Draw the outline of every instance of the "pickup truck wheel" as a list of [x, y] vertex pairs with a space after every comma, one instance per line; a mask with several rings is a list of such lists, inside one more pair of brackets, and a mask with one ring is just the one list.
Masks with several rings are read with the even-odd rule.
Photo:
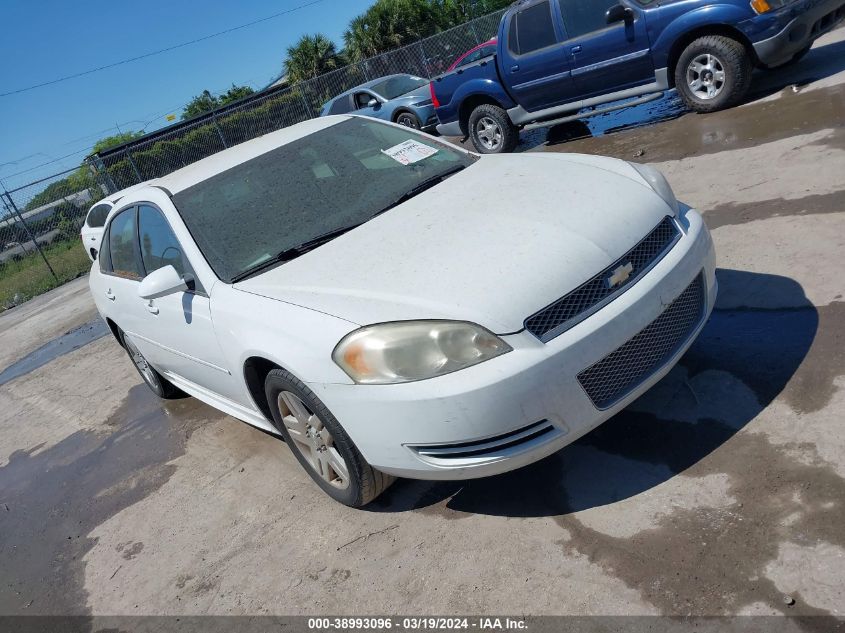
[[492, 154], [509, 152], [514, 149], [518, 141], [518, 131], [509, 118], [505, 110], [498, 106], [488, 104], [484, 104], [475, 108], [470, 115], [468, 123], [471, 138], [474, 146], [479, 153], [486, 154]]
[[334, 416], [317, 396], [303, 383], [287, 371], [274, 368], [265, 379], [265, 392], [276, 426], [298, 461], [322, 490], [336, 501], [351, 507], [361, 507], [373, 500], [394, 482], [395, 478], [374, 469], [365, 460]]
[[705, 36], [697, 39], [688, 45], [679, 58], [674, 72], [676, 88], [687, 106], [694, 111], [703, 113], [719, 110], [735, 104], [744, 97], [750, 86], [752, 67], [752, 62], [744, 46], [735, 40], [722, 36]]

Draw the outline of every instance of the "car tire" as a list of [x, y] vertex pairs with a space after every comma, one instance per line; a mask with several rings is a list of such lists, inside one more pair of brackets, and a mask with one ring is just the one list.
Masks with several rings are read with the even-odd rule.
[[421, 123], [418, 117], [414, 113], [407, 111], [401, 111], [396, 117], [395, 122], [400, 125], [418, 130], [421, 128]]
[[518, 142], [519, 132], [508, 116], [506, 111], [498, 106], [490, 104], [483, 104], [473, 110], [468, 120], [469, 134], [474, 146], [479, 153], [486, 154], [494, 154], [510, 152], [515, 148]]
[[147, 361], [132, 340], [121, 329], [120, 334], [122, 345], [139, 374], [148, 388], [160, 398], [165, 399], [184, 398], [185, 394], [166, 379], [154, 368]]
[[332, 413], [307, 386], [286, 370], [274, 368], [265, 379], [265, 392], [275, 425], [299, 462], [321, 489], [336, 501], [351, 507], [361, 507], [371, 502], [393, 483], [395, 478], [374, 469], [368, 464]]
[[696, 112], [703, 113], [717, 111], [736, 104], [745, 96], [750, 86], [752, 70], [752, 61], [746, 49], [740, 42], [724, 36], [711, 35], [698, 38], [689, 44], [680, 55], [674, 71], [675, 86], [687, 107]]

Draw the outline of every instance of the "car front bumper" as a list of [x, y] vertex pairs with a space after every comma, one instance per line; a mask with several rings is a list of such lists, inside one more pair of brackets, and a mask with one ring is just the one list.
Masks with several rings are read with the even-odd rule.
[[[481, 364], [437, 378], [398, 385], [360, 385], [309, 383], [310, 387], [337, 417], [365, 458], [376, 469], [398, 476], [422, 479], [470, 479], [509, 471], [536, 461], [559, 450], [614, 415], [654, 385], [672, 368], [701, 330], [714, 305], [716, 295], [715, 256], [712, 241], [699, 213], [689, 209], [680, 218], [681, 238], [656, 265], [610, 303], [545, 344], [526, 331], [502, 336], [514, 350]], [[578, 373], [611, 354], [655, 321], [700, 275], [703, 281], [704, 296], [700, 320], [687, 332], [672, 353], [623, 398], [605, 409], [598, 409], [577, 380]]]
[[772, 13], [759, 16], [752, 20], [761, 22], [774, 20], [777, 25], [785, 23], [776, 34], [753, 44], [758, 60], [767, 66], [775, 67], [785, 63], [820, 36], [834, 28], [845, 19], [845, 2], [841, 0], [803, 0]]

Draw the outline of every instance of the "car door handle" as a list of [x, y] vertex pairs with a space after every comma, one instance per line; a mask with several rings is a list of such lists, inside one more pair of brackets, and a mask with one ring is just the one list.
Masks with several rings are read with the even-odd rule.
[[152, 314], [156, 315], [159, 314], [159, 308], [154, 305], [151, 299], [148, 304], [146, 306], [147, 310]]
[[573, 54], [578, 53], [582, 51], [582, 46], [580, 45], [576, 45], [571, 48], [571, 53]]
[[511, 72], [518, 72], [519, 70], [519, 65], [513, 65], [511, 68]]
[[107, 298], [111, 301], [115, 301], [116, 297], [117, 296], [113, 294], [110, 289], [108, 290], [107, 290], [105, 294]]

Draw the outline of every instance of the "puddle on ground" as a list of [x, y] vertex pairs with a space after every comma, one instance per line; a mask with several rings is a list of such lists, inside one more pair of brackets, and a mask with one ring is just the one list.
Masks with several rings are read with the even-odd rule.
[[[87, 592], [84, 587], [85, 556], [98, 542], [89, 535], [95, 527], [161, 488], [177, 470], [172, 460], [184, 453], [188, 439], [197, 429], [225, 418], [223, 414], [192, 398], [161, 402], [141, 383], [130, 390], [121, 406], [110, 418], [114, 423], [109, 431], [79, 430], [49, 447], [37, 446], [17, 450], [10, 455], [8, 463], [0, 468], [0, 558], [4, 572], [0, 590], [0, 613], [25, 615], [48, 614], [78, 615], [88, 613]], [[126, 542], [120, 547], [125, 561], [145, 555], [143, 543]], [[31, 419], [26, 423], [47, 424], [45, 420]], [[113, 583], [120, 585], [119, 574]]]
[[109, 329], [106, 323], [98, 317], [48, 342], [18, 361], [9, 366], [0, 373], [0, 386], [14, 379], [24, 375], [64, 355], [80, 348], [108, 334]]
[[[547, 145], [540, 150], [589, 153], [613, 156], [627, 160], [634, 158], [642, 162], [657, 162], [744, 148], [827, 129], [834, 129], [833, 137], [823, 143], [845, 148], [845, 86], [839, 85], [834, 87], [795, 92], [788, 88], [780, 99], [761, 101], [709, 114], [682, 113], [677, 102], [672, 101], [672, 93], [658, 101], [608, 115], [595, 117], [596, 121], [575, 122], [576, 130], [571, 130], [572, 123], [537, 132], [548, 133]], [[663, 120], [663, 124], [646, 128], [642, 127]], [[532, 138], [526, 138], [528, 146]]]

